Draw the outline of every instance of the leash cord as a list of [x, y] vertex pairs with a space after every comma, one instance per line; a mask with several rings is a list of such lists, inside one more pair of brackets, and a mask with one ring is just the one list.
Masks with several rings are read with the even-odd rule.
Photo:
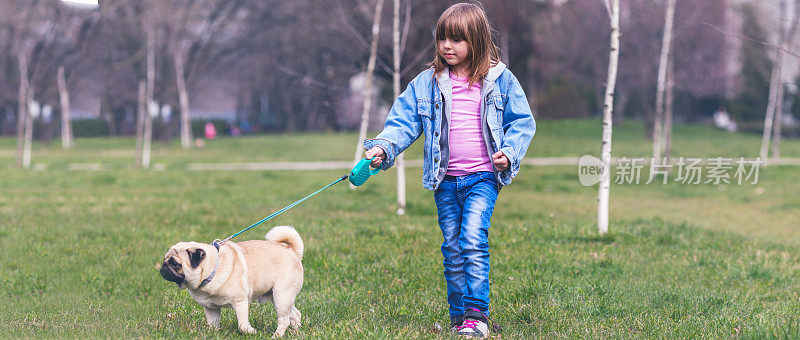
[[214, 243], [221, 245], [225, 243], [229, 240], [250, 229], [261, 224], [266, 221], [273, 218], [278, 215], [295, 206], [309, 198], [330, 187], [348, 178], [348, 175], [345, 175], [340, 178], [324, 187], [309, 195], [295, 202], [272, 214], [266, 217], [244, 229], [232, 235], [221, 241], [215, 239]]

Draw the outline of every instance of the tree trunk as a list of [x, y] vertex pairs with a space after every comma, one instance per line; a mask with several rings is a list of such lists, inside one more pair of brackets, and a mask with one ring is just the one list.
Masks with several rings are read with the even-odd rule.
[[71, 110], [69, 93], [67, 88], [65, 76], [64, 67], [60, 66], [58, 70], [57, 80], [59, 91], [61, 110], [61, 129], [62, 149], [71, 149], [73, 146], [73, 136], [71, 122]]
[[136, 153], [135, 166], [138, 168], [142, 166], [143, 141], [144, 139], [144, 118], [147, 113], [146, 92], [146, 84], [145, 80], [140, 80], [139, 84], [137, 100], [137, 110], [135, 131], [136, 135]]
[[600, 234], [604, 234], [608, 231], [609, 211], [610, 181], [611, 147], [612, 138], [613, 108], [614, 94], [616, 82], [619, 54], [619, 0], [612, 0], [609, 10], [611, 31], [610, 38], [610, 53], [606, 85], [603, 115], [603, 132], [602, 137], [601, 160], [603, 167], [599, 188], [598, 197], [598, 230]]
[[27, 108], [27, 112], [25, 121], [24, 142], [23, 152], [22, 165], [24, 169], [29, 169], [31, 164], [31, 160], [33, 129], [33, 116], [31, 110], [31, 104], [34, 100], [34, 91], [33, 87], [28, 87], [27, 94], [28, 96], [27, 101], [28, 103]]
[[666, 81], [667, 65], [669, 57], [672, 39], [672, 31], [675, 7], [676, 0], [667, 0], [667, 6], [665, 16], [664, 30], [662, 38], [662, 44], [659, 62], [658, 79], [655, 109], [656, 113], [655, 117], [653, 133], [653, 157], [656, 162], [660, 162], [663, 143], [663, 136], [664, 104], [664, 96], [666, 85]]
[[[782, 70], [779, 75], [775, 100], [775, 115], [772, 142], [772, 160], [777, 161], [780, 157], [780, 146], [783, 115], [784, 89], [782, 81]], [[784, 38], [780, 39], [781, 47], [777, 52], [781, 65], [785, 56], [783, 52], [789, 49], [797, 30], [796, 16], [796, 4], [795, 0], [791, 0], [786, 3], [787, 8], [783, 9], [783, 16], [788, 17], [788, 20], [782, 20], [782, 22], [787, 21], [792, 23], [791, 27]], [[790, 16], [785, 14], [790, 14]]]
[[28, 90], [28, 75], [27, 54], [22, 50], [20, 50], [17, 55], [20, 77], [18, 97], [17, 131], [16, 156], [16, 167], [21, 168], [23, 164], [24, 134], [25, 124], [28, 114], [27, 106], [28, 98], [27, 92]]
[[[766, 110], [760, 153], [760, 159], [766, 167], [768, 163], [768, 156], [769, 148], [777, 102], [778, 90], [781, 79], [783, 59], [783, 52], [777, 49], [776, 50], [775, 60], [773, 64], [768, 101], [767, 112]], [[786, 0], [780, 0], [780, 14], [778, 38], [778, 46], [784, 46], [784, 30], [786, 18], [785, 14]]]
[[145, 105], [144, 125], [143, 138], [142, 168], [148, 169], [150, 165], [150, 160], [153, 122], [152, 119], [152, 112], [150, 112], [150, 107], [154, 97], [155, 59], [155, 41], [154, 32], [150, 31], [148, 32], [147, 53], [147, 79]]
[[[775, 100], [775, 105], [774, 124], [772, 138], [772, 145], [771, 160], [774, 162], [778, 160], [780, 156], [779, 144], [781, 137], [783, 111], [784, 89], [783, 83], [779, 80]], [[780, 60], [784, 57], [782, 52], [778, 51]]]
[[672, 139], [674, 108], [674, 58], [670, 57], [668, 61], [667, 70], [667, 83], [665, 96], [666, 96], [665, 100], [664, 131], [664, 136], [663, 140], [664, 144], [664, 152], [663, 156], [665, 159], [665, 164], [670, 164], [671, 158]]
[[[362, 157], [364, 150], [363, 145], [367, 132], [373, 92], [372, 81], [377, 55], [378, 36], [379, 34], [382, 8], [384, 0], [378, 0], [376, 6], [372, 29], [372, 39], [369, 59], [367, 69], [367, 76], [364, 91], [364, 99], [362, 113], [362, 118], [359, 133], [359, 140], [356, 149], [354, 160], [354, 164], [358, 162]], [[350, 184], [351, 190], [356, 187]]]
[[[770, 138], [772, 133], [775, 111], [777, 92], [782, 66], [782, 58], [777, 58], [773, 65], [772, 74], [770, 80], [770, 90], [767, 110], [765, 116], [760, 153], [760, 158], [765, 166], [768, 164], [767, 159], [769, 150]], [[780, 56], [780, 51], [777, 51], [778, 55]]]
[[181, 144], [183, 149], [187, 149], [191, 148], [191, 136], [190, 113], [190, 106], [188, 92], [186, 88], [185, 80], [184, 67], [182, 53], [179, 51], [175, 51], [174, 56], [174, 60], [176, 76], [176, 83], [179, 97], [180, 113]]
[[[394, 98], [399, 97], [401, 89], [400, 69], [401, 63], [401, 56], [400, 54], [401, 48], [399, 24], [400, 20], [399, 18], [400, 0], [394, 0], [393, 31], [393, 65], [394, 69], [393, 76], [393, 92]], [[404, 153], [400, 153], [396, 158], [397, 178], [397, 215], [404, 215], [406, 208], [406, 186]]]

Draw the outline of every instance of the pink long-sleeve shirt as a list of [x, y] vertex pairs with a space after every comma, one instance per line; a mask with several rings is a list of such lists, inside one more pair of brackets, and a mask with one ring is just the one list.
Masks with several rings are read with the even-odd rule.
[[450, 73], [453, 93], [451, 119], [449, 129], [449, 137], [450, 157], [446, 175], [460, 176], [483, 171], [493, 171], [491, 159], [482, 135], [480, 111], [481, 99], [481, 86], [479, 82], [470, 86], [467, 78], [459, 78]]

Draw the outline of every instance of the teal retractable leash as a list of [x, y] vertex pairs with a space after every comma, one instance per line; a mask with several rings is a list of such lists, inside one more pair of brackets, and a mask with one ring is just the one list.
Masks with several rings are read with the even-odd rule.
[[370, 169], [371, 158], [364, 158], [357, 163], [352, 169], [348, 175], [345, 175], [313, 193], [293, 203], [270, 215], [242, 230], [222, 240], [216, 239], [212, 243], [217, 249], [226, 242], [242, 233], [263, 223], [286, 211], [328, 188], [348, 178], [351, 183], [356, 186], [361, 186], [367, 181], [370, 176], [378, 174], [381, 169]]
[[350, 183], [356, 186], [360, 186], [366, 182], [370, 176], [375, 175], [379, 173], [381, 169], [379, 168], [374, 169], [370, 169], [370, 165], [372, 158], [364, 158], [357, 163], [348, 175]]
[[[365, 158], [358, 162], [353, 168], [348, 175], [342, 176], [336, 180], [311, 194], [293, 203], [270, 215], [242, 230], [222, 240], [216, 239], [211, 243], [219, 253], [221, 246], [231, 239], [246, 231], [263, 223], [301, 203], [309, 198], [334, 185], [348, 178], [353, 185], [358, 186], [363, 185], [371, 175], [375, 175], [379, 173], [381, 169], [370, 169], [371, 158], [367, 159]], [[220, 257], [217, 255], [217, 262], [215, 267], [211, 274], [198, 285], [197, 289], [201, 288], [210, 282], [214, 277], [220, 264]]]

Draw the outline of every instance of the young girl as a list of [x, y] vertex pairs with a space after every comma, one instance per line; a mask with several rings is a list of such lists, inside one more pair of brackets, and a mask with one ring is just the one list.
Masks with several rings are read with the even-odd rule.
[[491, 38], [491, 28], [484, 10], [476, 3], [459, 3], [448, 8], [439, 18], [436, 29], [436, 55], [429, 69], [418, 75], [395, 101], [387, 118], [384, 129], [376, 138], [365, 141], [366, 157], [372, 159], [372, 165], [386, 170], [392, 166], [396, 156], [424, 133], [423, 187], [434, 192], [439, 224], [444, 238], [441, 249], [444, 259], [444, 271], [452, 330], [459, 335], [488, 337], [489, 291], [489, 251], [488, 232], [495, 203], [501, 187], [509, 184], [519, 171], [521, 161], [535, 133], [535, 122], [526, 97], [517, 79], [499, 59], [499, 53]]

